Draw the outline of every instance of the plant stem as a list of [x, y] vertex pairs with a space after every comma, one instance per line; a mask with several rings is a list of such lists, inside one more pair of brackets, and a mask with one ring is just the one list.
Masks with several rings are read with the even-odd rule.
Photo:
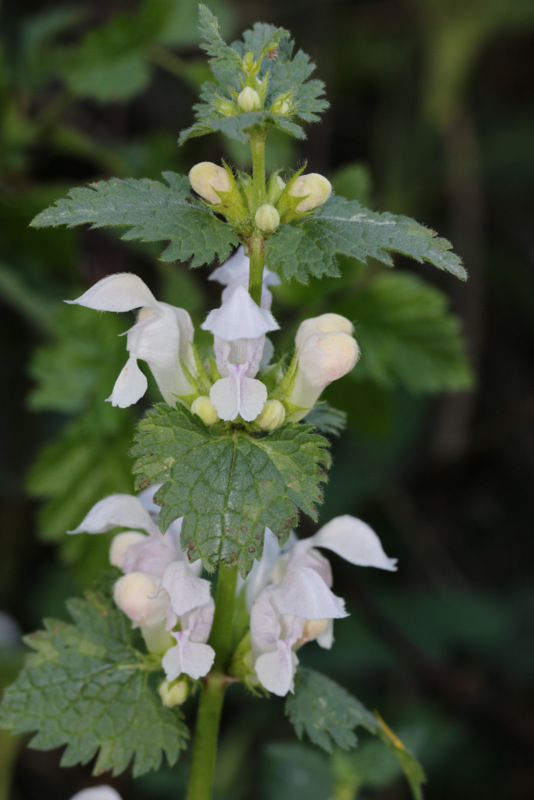
[[[257, 131], [250, 134], [249, 140], [252, 156], [252, 182], [253, 214], [265, 201], [265, 144], [267, 135], [267, 131]], [[256, 231], [249, 240], [250, 271], [249, 276], [249, 291], [251, 298], [260, 306], [261, 301], [264, 261], [263, 237], [260, 232]]]
[[265, 258], [263, 244], [264, 241], [262, 235], [257, 232], [249, 238], [249, 256], [250, 260], [249, 283], [249, 293], [252, 299], [257, 305], [261, 306], [261, 299], [263, 280], [263, 274]]
[[216, 757], [220, 720], [226, 683], [225, 670], [231, 654], [232, 631], [237, 577], [237, 567], [228, 569], [221, 565], [219, 571], [214, 619], [209, 642], [216, 652], [214, 667], [202, 686], [194, 738], [191, 771], [186, 800], [210, 800], [212, 793], [213, 779]]

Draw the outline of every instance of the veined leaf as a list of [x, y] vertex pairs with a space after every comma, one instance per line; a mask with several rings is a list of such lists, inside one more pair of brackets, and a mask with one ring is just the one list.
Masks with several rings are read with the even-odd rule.
[[40, 213], [31, 223], [34, 227], [66, 225], [72, 227], [83, 224], [90, 224], [92, 228], [116, 226], [130, 229], [121, 237], [126, 240], [139, 240], [147, 242], [164, 241], [169, 243], [161, 256], [162, 261], [191, 261], [191, 266], [195, 267], [212, 262], [217, 256], [221, 262], [227, 259], [238, 240], [231, 227], [217, 218], [210, 210], [191, 196], [188, 178], [166, 171], [163, 175], [168, 185], [148, 179], [116, 179], [92, 184], [88, 187], [72, 189], [66, 198], [61, 198], [52, 206]]
[[221, 562], [231, 565], [237, 564], [243, 577], [249, 572], [255, 560], [262, 557], [265, 526], [269, 527], [277, 536], [281, 545], [287, 541], [291, 528], [297, 525], [299, 509], [316, 520], [316, 504], [322, 502], [321, 484], [326, 480], [325, 469], [329, 467], [328, 442], [307, 424], [287, 424], [271, 434], [256, 437], [236, 428], [229, 432], [224, 425], [208, 427], [181, 405], [174, 410], [162, 404], [151, 410], [139, 424], [132, 455], [136, 458], [133, 470], [137, 476], [137, 489], [151, 483], [164, 482], [154, 498], [161, 507], [159, 523], [164, 532], [177, 517], [184, 517], [181, 532], [182, 549], [187, 550], [191, 561], [200, 558], [210, 572]]
[[421, 786], [426, 780], [423, 770], [417, 760], [395, 735], [378, 714], [371, 713], [362, 703], [333, 681], [320, 673], [300, 667], [297, 672], [295, 684], [295, 693], [287, 698], [285, 710], [300, 739], [305, 732], [312, 742], [328, 752], [332, 752], [334, 746], [347, 750], [357, 747], [357, 740], [354, 730], [359, 725], [372, 734], [378, 736], [394, 754], [404, 772], [412, 790], [414, 800], [422, 800]]
[[71, 600], [67, 606], [75, 624], [54, 620], [45, 621], [46, 629], [26, 637], [26, 642], [35, 652], [27, 657], [26, 664], [16, 682], [6, 690], [0, 710], [0, 725], [16, 734], [37, 731], [30, 744], [34, 749], [47, 750], [67, 745], [60, 764], [67, 766], [88, 762], [98, 753], [93, 773], [98, 774], [110, 770], [117, 774], [125, 770], [132, 759], [134, 777], [159, 767], [164, 753], [170, 765], [175, 763], [189, 736], [179, 711], [164, 708], [158, 694], [149, 684], [150, 672], [161, 669], [133, 646], [131, 622], [107, 598], [99, 594], [89, 594], [85, 600]]
[[269, 266], [287, 278], [293, 278], [305, 284], [309, 276], [338, 275], [339, 271], [335, 257], [336, 253], [352, 257], [364, 263], [369, 258], [373, 258], [393, 267], [392, 253], [396, 252], [409, 256], [421, 263], [427, 261], [439, 268], [447, 271], [462, 279], [466, 279], [467, 274], [458, 256], [452, 252], [450, 243], [445, 239], [436, 237], [434, 232], [407, 217], [384, 213], [373, 212], [365, 208], [357, 201], [332, 196], [322, 207], [300, 224], [282, 225], [277, 233], [268, 240], [267, 255]]

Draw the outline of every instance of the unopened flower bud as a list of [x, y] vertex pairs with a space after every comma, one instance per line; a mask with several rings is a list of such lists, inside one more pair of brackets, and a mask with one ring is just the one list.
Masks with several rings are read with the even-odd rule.
[[231, 101], [219, 98], [214, 102], [219, 112], [226, 116], [232, 116], [236, 114], [237, 110], [234, 103], [231, 102]]
[[163, 593], [154, 598], [159, 585], [159, 578], [143, 572], [132, 572], [120, 578], [115, 584], [113, 590], [113, 597], [116, 604], [133, 622], [144, 625], [154, 623], [165, 616], [167, 605], [167, 599]]
[[261, 106], [261, 102], [260, 97], [257, 91], [248, 86], [247, 86], [239, 93], [237, 100], [240, 109], [244, 112], [250, 112], [260, 110]]
[[191, 412], [199, 416], [206, 426], [212, 425], [220, 419], [218, 414], [213, 404], [208, 396], [198, 396], [193, 402], [191, 406]]
[[290, 414], [287, 420], [296, 421], [302, 420], [315, 403], [326, 386], [351, 371], [357, 362], [359, 355], [359, 348], [353, 337], [347, 333], [336, 331], [324, 333], [318, 333], [307, 337], [302, 346], [297, 350], [298, 358], [298, 366], [294, 382], [288, 399], [289, 403], [300, 409]]
[[272, 205], [268, 203], [263, 203], [257, 210], [255, 214], [255, 223], [258, 229], [265, 232], [269, 232], [275, 230], [278, 226], [280, 222], [280, 216], [276, 208]]
[[187, 698], [189, 693], [189, 686], [186, 680], [176, 680], [171, 682], [164, 681], [158, 686], [158, 691], [164, 706], [171, 708], [183, 704]]
[[133, 531], [129, 531], [119, 534], [114, 537], [111, 543], [109, 555], [110, 563], [120, 569], [123, 569], [126, 553], [130, 546], [147, 538], [144, 534]]
[[281, 426], [285, 419], [285, 409], [281, 402], [275, 399], [271, 399], [266, 402], [262, 411], [255, 421], [260, 428], [264, 430], [272, 431]]
[[322, 175], [316, 173], [312, 173], [298, 176], [294, 182], [290, 189], [290, 195], [294, 197], [305, 197], [296, 207], [297, 212], [303, 213], [313, 209], [321, 205], [327, 200], [331, 193], [332, 187], [329, 181]]
[[345, 317], [335, 313], [327, 313], [322, 315], [304, 320], [300, 325], [297, 332], [295, 342], [297, 350], [301, 349], [308, 338], [313, 335], [321, 333], [341, 332], [349, 335], [353, 333], [354, 329], [352, 322]]
[[221, 203], [221, 199], [216, 192], [229, 192], [231, 189], [230, 179], [225, 169], [211, 162], [201, 162], [192, 167], [189, 173], [189, 178], [191, 185], [195, 192], [209, 202], [216, 205]]

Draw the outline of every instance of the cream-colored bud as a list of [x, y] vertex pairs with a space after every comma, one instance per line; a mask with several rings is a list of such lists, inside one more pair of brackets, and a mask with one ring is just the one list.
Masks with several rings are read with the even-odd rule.
[[272, 431], [281, 426], [285, 419], [285, 409], [281, 402], [275, 399], [269, 399], [265, 404], [262, 411], [255, 421], [260, 428], [264, 430]]
[[120, 569], [123, 569], [126, 553], [130, 546], [148, 538], [142, 533], [131, 531], [118, 534], [114, 537], [111, 543], [109, 554], [110, 563]]
[[302, 347], [309, 336], [321, 333], [340, 332], [350, 334], [354, 332], [354, 327], [351, 321], [341, 315], [334, 313], [327, 313], [316, 317], [307, 319], [303, 321], [299, 327], [296, 335], [295, 344], [298, 351]]
[[290, 190], [290, 195], [294, 197], [305, 197], [296, 207], [296, 211], [302, 213], [313, 209], [321, 205], [327, 200], [331, 193], [332, 187], [329, 181], [322, 175], [315, 173], [305, 174], [297, 177]]
[[355, 340], [347, 333], [334, 331], [329, 333], [319, 333], [309, 336], [298, 351], [298, 365], [295, 379], [288, 398], [289, 403], [301, 410], [291, 412], [287, 421], [300, 421], [313, 406], [326, 386], [333, 381], [343, 376], [353, 369], [359, 357], [359, 349]]
[[239, 93], [237, 100], [239, 107], [243, 112], [249, 112], [256, 111], [261, 109], [261, 100], [257, 91], [247, 86]]
[[158, 691], [164, 706], [171, 708], [183, 704], [187, 698], [189, 693], [189, 684], [184, 680], [178, 680], [170, 682], [164, 681], [158, 686]]
[[307, 620], [304, 626], [301, 637], [297, 641], [294, 646], [295, 651], [296, 650], [306, 643], [314, 640], [322, 634], [330, 621], [327, 619], [320, 619], [318, 620]]
[[257, 210], [255, 214], [255, 223], [258, 229], [265, 232], [269, 232], [275, 230], [278, 226], [280, 222], [280, 216], [276, 208], [272, 205], [268, 203], [263, 203]]
[[163, 592], [157, 597], [153, 597], [158, 588], [160, 579], [155, 576], [141, 572], [132, 572], [123, 576], [114, 584], [113, 597], [116, 604], [133, 622], [140, 624], [153, 624], [165, 615], [168, 599]]
[[318, 386], [324, 387], [333, 381], [339, 379], [353, 369], [359, 356], [359, 348], [354, 338], [348, 334], [341, 332], [332, 332], [309, 337], [299, 352], [298, 363], [298, 369], [305, 377], [308, 382]]
[[276, 179], [277, 184], [281, 191], [285, 188], [286, 184], [286, 182], [278, 175], [277, 174]]
[[201, 162], [192, 167], [189, 173], [189, 179], [192, 187], [196, 193], [212, 204], [220, 204], [221, 200], [216, 192], [229, 192], [231, 189], [230, 179], [225, 169], [211, 162]]
[[199, 416], [206, 426], [212, 425], [220, 419], [220, 418], [213, 404], [208, 396], [198, 396], [193, 402], [191, 406], [191, 412]]

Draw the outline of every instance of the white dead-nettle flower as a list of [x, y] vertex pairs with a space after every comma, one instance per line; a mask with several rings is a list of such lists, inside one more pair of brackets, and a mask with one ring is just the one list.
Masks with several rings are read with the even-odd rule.
[[323, 391], [331, 382], [342, 377], [352, 370], [356, 364], [360, 353], [357, 343], [352, 335], [353, 325], [348, 319], [336, 314], [327, 314], [306, 320], [299, 326], [296, 338], [297, 369], [288, 400], [297, 409], [286, 418], [291, 421], [298, 421], [303, 419], [316, 402]]
[[330, 563], [316, 548], [329, 549], [351, 563], [360, 566], [371, 566], [391, 571], [396, 570], [396, 560], [387, 557], [377, 536], [367, 524], [349, 515], [335, 518], [320, 529], [314, 536], [298, 541], [295, 536], [281, 552], [274, 534], [266, 528], [264, 556], [251, 572], [245, 587], [247, 602], [251, 604], [250, 629], [254, 669], [261, 684], [270, 692], [282, 696], [294, 690], [294, 677], [298, 661], [296, 650], [306, 642], [316, 640], [321, 647], [330, 648], [333, 642], [333, 620], [347, 616], [344, 601], [331, 592], [332, 574]]
[[194, 375], [196, 370], [191, 344], [194, 332], [190, 316], [187, 311], [156, 300], [146, 285], [138, 276], [128, 273], [119, 273], [102, 279], [77, 299], [66, 302], [102, 311], [124, 312], [140, 308], [137, 322], [127, 333], [127, 349], [130, 355], [116, 382], [109, 400], [113, 406], [124, 408], [138, 401], [147, 392], [147, 379], [136, 364], [139, 359], [146, 361], [152, 372], [164, 399], [170, 405], [175, 406], [177, 396], [191, 394], [193, 390], [182, 364]]
[[86, 788], [75, 794], [70, 800], [121, 800], [121, 797], [115, 789], [108, 785], [101, 785], [101, 786]]
[[[242, 286], [247, 290], [249, 284], [250, 262], [249, 257], [245, 255], [243, 247], [241, 245], [232, 257], [220, 267], [215, 269], [209, 277], [209, 280], [214, 280], [227, 287], [223, 290], [222, 299], [224, 302], [233, 292], [237, 286]], [[272, 303], [272, 294], [268, 288], [269, 286], [280, 285], [281, 281], [278, 275], [264, 266], [262, 288], [261, 307], [270, 310]]]
[[270, 311], [261, 308], [252, 300], [247, 290], [241, 285], [237, 285], [230, 295], [225, 298], [220, 308], [211, 311], [201, 327], [213, 333], [216, 363], [222, 378], [214, 383], [210, 390], [210, 398], [220, 418], [224, 420], [235, 420], [238, 416], [247, 421], [252, 421], [260, 414], [267, 399], [267, 391], [265, 385], [254, 377], [260, 368], [265, 344], [265, 333], [279, 328]]
[[180, 532], [182, 519], [175, 520], [164, 536], [159, 530], [154, 518], [152, 497], [156, 487], [152, 488], [138, 498], [128, 495], [113, 495], [97, 503], [72, 533], [101, 533], [116, 527], [137, 528], [114, 536], [110, 550], [110, 561], [125, 573], [114, 585], [114, 599], [117, 605], [142, 632], [149, 650], [164, 654], [161, 661], [167, 678], [170, 682], [183, 673], [195, 679], [206, 675], [211, 668], [215, 654], [207, 642], [212, 624], [214, 609], [210, 582], [199, 577], [200, 561], [190, 565], [180, 547]]

